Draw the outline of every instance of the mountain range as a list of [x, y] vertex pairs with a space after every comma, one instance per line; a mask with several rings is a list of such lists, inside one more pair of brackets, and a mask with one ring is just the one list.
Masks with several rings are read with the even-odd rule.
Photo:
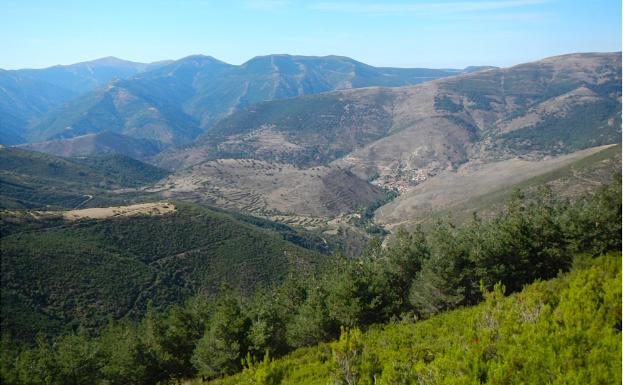
[[[475, 71], [479, 67], [469, 67], [464, 70], [446, 69], [430, 69], [376, 68], [345, 57], [334, 56], [318, 57], [274, 55], [256, 57], [238, 66], [225, 63], [209, 56], [195, 55], [178, 60], [148, 64], [129, 62], [114, 58], [108, 58], [67, 66], [59, 66], [38, 70], [1, 71], [0, 81], [3, 103], [0, 112], [0, 134], [5, 144], [63, 139], [106, 131], [112, 131], [129, 137], [154, 140], [166, 145], [186, 144], [232, 112], [262, 101], [282, 99], [342, 89], [376, 86], [395, 86], [410, 85], [463, 72]], [[41, 90], [44, 96], [32, 97], [36, 90]]]
[[[256, 57], [237, 67], [207, 56], [192, 56], [173, 62], [143, 65], [110, 59], [96, 62], [119, 66], [118, 77], [35, 119], [24, 132], [34, 143], [21, 144], [20, 148], [69, 157], [120, 153], [175, 172], [160, 181], [142, 188], [141, 194], [210, 204], [306, 225], [379, 207], [388, 200], [388, 192], [401, 195], [392, 207], [401, 207], [399, 215], [381, 215], [384, 224], [399, 223], [411, 216], [421, 200], [414, 191], [419, 185], [440, 175], [451, 180], [458, 174], [470, 180], [489, 180], [494, 190], [532, 177], [549, 168], [538, 162], [587, 148], [621, 142], [621, 53], [580, 53], [553, 57], [508, 68], [476, 67], [458, 70], [375, 68], [341, 56], [314, 57], [275, 55]], [[495, 180], [477, 177], [486, 169], [503, 169]], [[510, 172], [529, 169], [522, 178], [506, 178]], [[492, 191], [478, 187], [474, 191]]]
[[[356, 194], [347, 194], [353, 181], [345, 177], [331, 179], [331, 188], [350, 202], [350, 210], [338, 209], [330, 210], [326, 196], [314, 193], [321, 184], [310, 184], [308, 174], [314, 175], [327, 186], [325, 176], [333, 173], [360, 177], [361, 183], [405, 194], [420, 184], [439, 175], [465, 175], [468, 179], [486, 164], [507, 169], [492, 185], [498, 188], [518, 158], [529, 163], [532, 170], [548, 170], [538, 164], [541, 160], [591, 147], [619, 143], [621, 139], [621, 54], [576, 54], [554, 57], [505, 69], [491, 69], [439, 79], [418, 85], [392, 88], [378, 87], [344, 90], [256, 104], [225, 117], [189, 146], [166, 150], [151, 160], [161, 167], [177, 171], [156, 186], [170, 197], [190, 197], [194, 200], [262, 213], [292, 212], [331, 217], [370, 205], [375, 199], [358, 199]], [[402, 205], [403, 216], [411, 216], [411, 205]], [[524, 179], [535, 175], [527, 172]], [[353, 190], [365, 191], [363, 186]]]

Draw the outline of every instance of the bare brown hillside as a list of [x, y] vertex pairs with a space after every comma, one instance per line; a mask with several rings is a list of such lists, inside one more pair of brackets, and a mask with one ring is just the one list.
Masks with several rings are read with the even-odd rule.
[[153, 191], [159, 191], [166, 197], [193, 201], [270, 216], [281, 214], [299, 215], [317, 217], [330, 217], [363, 209], [384, 194], [382, 190], [362, 180], [346, 170], [321, 166], [307, 169], [302, 169], [290, 164], [269, 162], [249, 159], [218, 159], [203, 163], [175, 173], [155, 186]]
[[557, 196], [571, 198], [592, 190], [609, 181], [621, 166], [621, 146], [608, 145], [581, 150], [570, 154], [538, 160], [529, 160], [516, 158], [488, 163], [474, 162], [467, 163], [455, 171], [445, 171], [433, 178], [422, 183], [393, 201], [377, 210], [375, 220], [389, 228], [418, 223], [429, 223], [446, 216], [461, 220], [466, 219], [476, 210], [482, 216], [496, 211], [505, 203], [514, 188], [529, 190], [548, 185]]
[[538, 159], [548, 155], [562, 154], [593, 146], [619, 142], [621, 133], [620, 113], [621, 109], [621, 63], [619, 54], [579, 54], [561, 56], [505, 69], [493, 69], [446, 79], [394, 91], [393, 128], [391, 134], [333, 162], [338, 165], [349, 168], [362, 177], [379, 174], [379, 184], [411, 189], [420, 182], [444, 171], [455, 169], [464, 162], [477, 160], [487, 162], [513, 158], [517, 156]]

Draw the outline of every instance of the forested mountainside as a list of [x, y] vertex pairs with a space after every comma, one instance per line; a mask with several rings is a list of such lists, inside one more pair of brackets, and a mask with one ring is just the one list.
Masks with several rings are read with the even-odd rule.
[[144, 316], [148, 304], [160, 310], [168, 305], [181, 303], [190, 296], [215, 294], [225, 285], [247, 294], [253, 293], [255, 288], [279, 283], [292, 271], [313, 271], [336, 245], [318, 236], [261, 220], [195, 206], [176, 203], [165, 203], [163, 212], [128, 216], [111, 214], [102, 219], [92, 219], [85, 216], [97, 217], [88, 211], [50, 212], [3, 211], [1, 223], [2, 237], [2, 331], [20, 339], [31, 339], [40, 331], [56, 333], [77, 327], [100, 328], [110, 319], [136, 319]]
[[51, 209], [57, 209], [92, 206], [129, 203], [141, 198], [140, 194], [131, 193], [123, 195], [123, 191], [114, 194], [114, 189], [133, 188], [153, 183], [168, 175], [167, 171], [123, 155], [113, 154], [103, 155], [90, 158], [77, 158], [69, 159], [41, 153], [13, 148], [0, 148], [0, 208]]
[[[463, 72], [462, 70], [428, 69], [376, 68], [345, 57], [331, 56], [322, 57], [277, 55], [259, 56], [238, 66], [228, 64], [208, 56], [194, 55], [176, 61], [147, 64], [127, 62], [111, 58], [64, 67], [54, 67], [43, 70], [4, 71], [2, 76], [15, 83], [15, 88], [0, 88], [12, 93], [6, 99], [6, 109], [1, 109], [0, 121], [11, 120], [10, 111], [24, 111], [18, 114], [19, 120], [2, 132], [3, 143], [34, 142], [65, 139], [83, 135], [110, 131], [137, 139], [149, 139], [164, 145], [187, 143], [231, 112], [262, 101], [280, 99], [341, 89], [375, 86], [400, 86], [418, 83]], [[31, 99], [19, 87], [27, 86], [29, 81], [49, 85], [56, 94], [45, 99], [44, 108], [29, 105]], [[96, 69], [89, 77], [83, 68]], [[17, 105], [24, 105], [24, 109], [16, 110]]]
[[[226, 383], [323, 383], [333, 378], [342, 382], [347, 375], [352, 383], [374, 383], [374, 378], [392, 383], [409, 383], [425, 376], [439, 382], [463, 381], [477, 383], [494, 383], [505, 380], [561, 381], [579, 376], [590, 383], [620, 375], [620, 254], [612, 254], [593, 260], [594, 256], [621, 249], [621, 186], [620, 175], [608, 185], [573, 202], [558, 199], [546, 191], [528, 200], [517, 191], [499, 216], [485, 220], [477, 218], [461, 227], [442, 222], [429, 230], [401, 231], [386, 249], [376, 241], [361, 258], [350, 260], [338, 255], [328, 260], [323, 269], [293, 272], [280, 286], [257, 291], [250, 297], [225, 289], [214, 299], [201, 295], [166, 312], [149, 310], [141, 322], [113, 322], [93, 336], [85, 328], [51, 340], [41, 335], [33, 346], [19, 346], [8, 332], [3, 335], [2, 380], [6, 384], [157, 383], [198, 377], [213, 379], [245, 370], [240, 376], [222, 379]], [[553, 278], [575, 266], [574, 272], [549, 283], [538, 283], [512, 298], [504, 299], [502, 293], [515, 293], [531, 282]], [[339, 342], [295, 351], [283, 360], [271, 362], [269, 357], [278, 357], [298, 348], [312, 346], [338, 337], [343, 329]], [[126, 237], [118, 237], [116, 243], [131, 252], [133, 243], [125, 244]], [[444, 313], [452, 309], [476, 304], [485, 299], [483, 306]], [[37, 233], [17, 233], [9, 237], [14, 240]], [[531, 338], [534, 344], [520, 347], [516, 342]], [[363, 337], [356, 328], [370, 329]], [[394, 321], [386, 327], [372, 325]], [[561, 364], [560, 353], [569, 358]]]

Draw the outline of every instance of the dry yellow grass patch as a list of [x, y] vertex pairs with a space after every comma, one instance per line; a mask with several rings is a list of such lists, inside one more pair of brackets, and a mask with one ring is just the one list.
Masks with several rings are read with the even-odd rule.
[[125, 206], [121, 206], [98, 208], [91, 208], [65, 211], [61, 212], [64, 219], [69, 220], [77, 220], [87, 218], [96, 219], [100, 219], [123, 216], [146, 215], [162, 215], [173, 212], [177, 209], [172, 203], [164, 202], [152, 202]]

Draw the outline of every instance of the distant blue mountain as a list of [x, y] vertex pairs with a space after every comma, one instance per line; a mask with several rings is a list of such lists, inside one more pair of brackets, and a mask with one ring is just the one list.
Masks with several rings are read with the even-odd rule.
[[17, 75], [48, 83], [76, 94], [80, 94], [91, 90], [98, 86], [105, 84], [114, 79], [123, 79], [158, 67], [162, 65], [170, 63], [171, 61], [158, 62], [149, 64], [123, 60], [115, 57], [106, 57], [95, 60], [68, 65], [58, 65], [41, 69], [23, 69], [12, 71], [8, 71]]
[[86, 92], [90, 91], [115, 79], [124, 79], [142, 72], [157, 68], [170, 62], [160, 62], [148, 64], [127, 61], [111, 57], [69, 65], [59, 65], [42, 69], [0, 70], [0, 143], [7, 144], [23, 143], [28, 140], [25, 129], [33, 120], [37, 118]]
[[[462, 73], [460, 69], [428, 69], [376, 68], [346, 57], [335, 56], [317, 57], [282, 55], [272, 55], [256, 57], [239, 66], [231, 65], [209, 56], [194, 55], [170, 63], [155, 65], [125, 62], [112, 58], [101, 59], [60, 73], [50, 72], [45, 82], [53, 81], [57, 84], [71, 84], [74, 90], [99, 84], [100, 86], [62, 106], [35, 119], [30, 119], [28, 126], [21, 131], [21, 138], [30, 142], [68, 138], [81, 135], [110, 131], [136, 138], [154, 140], [166, 145], [178, 145], [187, 143], [233, 112], [262, 101], [277, 100], [343, 89], [377, 86], [392, 87], [417, 84], [426, 81]], [[92, 68], [100, 68], [90, 77], [73, 78], [71, 82], [65, 81], [68, 72], [74, 74], [87, 74]], [[101, 85], [104, 80], [111, 77], [109, 68], [115, 68], [118, 79]]]

